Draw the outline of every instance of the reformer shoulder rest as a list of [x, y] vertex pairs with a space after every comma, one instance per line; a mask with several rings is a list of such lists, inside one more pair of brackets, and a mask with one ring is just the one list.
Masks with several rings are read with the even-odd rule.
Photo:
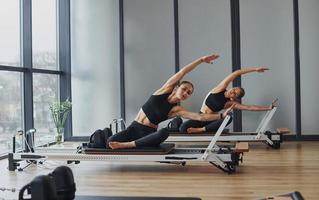
[[114, 149], [116, 150], [111, 149], [93, 148], [89, 148], [84, 145], [82, 149], [84, 154], [98, 154], [125, 155], [156, 155], [167, 154], [173, 150], [175, 145], [171, 143], [164, 143], [157, 147], [145, 147], [141, 148], [121, 149]]
[[246, 142], [238, 142], [237, 144], [236, 142], [235, 148], [235, 152], [241, 153], [245, 152], [249, 152], [249, 144]]
[[283, 134], [291, 133], [289, 132], [291, 131], [287, 128], [278, 128], [276, 129], [278, 133]]

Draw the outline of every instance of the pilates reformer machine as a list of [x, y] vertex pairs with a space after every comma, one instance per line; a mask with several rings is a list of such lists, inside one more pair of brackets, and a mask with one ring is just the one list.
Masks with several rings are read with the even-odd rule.
[[211, 139], [209, 145], [205, 148], [192, 149], [182, 148], [174, 148], [174, 144], [163, 144], [157, 148], [145, 148], [141, 149], [137, 148], [133, 149], [120, 149], [116, 150], [108, 149], [97, 149], [87, 148], [84, 144], [77, 152], [71, 153], [59, 153], [47, 151], [43, 153], [37, 153], [36, 148], [34, 152], [28, 152], [14, 153], [16, 152], [9, 153], [8, 160], [8, 169], [12, 171], [16, 170], [22, 160], [42, 162], [46, 160], [56, 160], [79, 163], [81, 161], [108, 161], [113, 162], [117, 161], [124, 162], [156, 162], [163, 163], [180, 164], [184, 166], [187, 162], [199, 162], [210, 163], [223, 171], [230, 174], [236, 172], [236, 167], [242, 159], [243, 153], [248, 151], [248, 143], [240, 143], [234, 148], [217, 146], [216, 143], [230, 118], [230, 116], [226, 116], [223, 122], [214, 136], [209, 139]]
[[[218, 137], [218, 142], [264, 142], [269, 146], [275, 149], [279, 149], [281, 144], [283, 140], [282, 138], [282, 134], [289, 133], [289, 130], [286, 128], [277, 128], [276, 132], [268, 131], [266, 129], [269, 123], [277, 109], [277, 107], [273, 107], [273, 109], [266, 112], [263, 118], [259, 124], [255, 132], [226, 132], [222, 133], [220, 137]], [[211, 132], [197, 133], [188, 134], [190, 133], [170, 132], [170, 137], [165, 141], [174, 143], [185, 142], [209, 142], [214, 136], [215, 133]]]

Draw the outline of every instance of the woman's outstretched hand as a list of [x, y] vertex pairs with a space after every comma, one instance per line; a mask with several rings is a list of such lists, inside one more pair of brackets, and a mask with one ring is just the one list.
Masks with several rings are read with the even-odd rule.
[[274, 108], [274, 107], [278, 107], [278, 102], [277, 104], [278, 98], [276, 98], [276, 99], [272, 101], [272, 103], [270, 107], [270, 110]]
[[259, 68], [255, 68], [256, 73], [257, 72], [260, 72], [261, 73], [266, 71], [270, 69], [269, 68], [263, 67], [257, 67]]
[[212, 64], [214, 60], [215, 60], [220, 57], [218, 56], [220, 55], [214, 54], [210, 55], [209, 55], [201, 57], [201, 61], [209, 64]]
[[228, 115], [231, 115], [232, 111], [236, 104], [234, 103], [222, 114], [222, 118], [224, 118]]

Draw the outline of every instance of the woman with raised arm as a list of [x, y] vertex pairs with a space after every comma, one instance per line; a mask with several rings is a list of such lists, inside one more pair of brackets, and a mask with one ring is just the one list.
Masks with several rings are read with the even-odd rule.
[[[226, 89], [232, 81], [237, 77], [247, 73], [256, 72], [261, 73], [269, 69], [262, 67], [257, 68], [245, 68], [235, 71], [229, 75], [208, 93], [202, 104], [200, 111], [200, 113], [208, 114], [212, 114], [217, 113], [222, 110], [233, 106], [233, 109], [245, 110], [254, 111], [264, 111], [271, 110], [276, 102], [274, 100], [271, 106], [244, 105], [236, 101], [241, 98], [245, 95], [245, 90], [240, 87], [235, 87], [228, 90]], [[217, 131], [218, 127], [222, 124], [222, 120], [216, 120], [209, 121], [193, 120], [189, 120], [183, 123], [180, 128], [180, 132], [197, 133], [213, 131]], [[231, 120], [230, 120], [227, 125], [231, 123]]]
[[135, 119], [129, 127], [125, 130], [115, 134], [108, 139], [106, 146], [115, 149], [131, 148], [149, 146], [157, 146], [161, 143], [166, 140], [169, 134], [166, 129], [157, 130], [159, 123], [169, 118], [180, 116], [189, 119], [204, 121], [210, 121], [220, 119], [227, 115], [228, 111], [221, 115], [219, 114], [201, 114], [188, 111], [176, 104], [190, 97], [194, 90], [192, 82], [185, 81], [179, 82], [184, 76], [196, 68], [200, 63], [211, 63], [220, 56], [214, 54], [202, 57], [185, 66], [168, 80], [164, 85], [152, 94], [152, 95], [142, 107], [138, 113]]

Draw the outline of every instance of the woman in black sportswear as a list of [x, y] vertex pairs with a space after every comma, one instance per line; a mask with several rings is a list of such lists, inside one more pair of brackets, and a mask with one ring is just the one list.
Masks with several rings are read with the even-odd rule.
[[[245, 95], [244, 89], [240, 87], [235, 87], [228, 90], [226, 89], [232, 81], [239, 76], [249, 73], [253, 72], [257, 72], [261, 73], [269, 69], [267, 68], [260, 67], [256, 68], [245, 68], [237, 70], [229, 75], [215, 87], [209, 92], [204, 100], [201, 108], [199, 113], [210, 114], [215, 114], [222, 110], [233, 106], [233, 109], [245, 110], [254, 111], [264, 111], [271, 110], [276, 102], [274, 100], [271, 106], [244, 105], [236, 101], [241, 98]], [[217, 131], [223, 120], [217, 120], [208, 121], [196, 120], [189, 120], [183, 123], [180, 128], [180, 132], [197, 133], [213, 131]], [[231, 123], [231, 120], [230, 120], [227, 125]]]
[[184, 76], [196, 68], [200, 63], [211, 63], [220, 56], [214, 54], [199, 58], [184, 67], [174, 75], [160, 88], [152, 94], [152, 95], [142, 107], [138, 113], [135, 119], [127, 129], [112, 136], [108, 139], [106, 146], [115, 149], [132, 148], [137, 147], [154, 146], [158, 145], [167, 139], [168, 133], [166, 129], [157, 130], [159, 123], [169, 118], [172, 118], [178, 116], [189, 119], [204, 121], [210, 121], [220, 119], [226, 116], [229, 110], [222, 115], [213, 113], [209, 114], [203, 114], [191, 112], [176, 104], [190, 97], [194, 89], [193, 84], [187, 81], [179, 82]]

